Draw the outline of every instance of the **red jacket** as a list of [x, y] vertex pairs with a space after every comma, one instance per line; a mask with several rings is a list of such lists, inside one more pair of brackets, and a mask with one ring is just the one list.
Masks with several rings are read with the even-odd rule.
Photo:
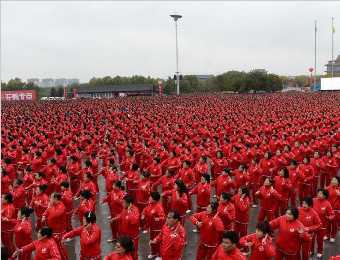
[[165, 217], [164, 210], [161, 204], [157, 201], [151, 203], [142, 211], [141, 215], [146, 217], [146, 220], [151, 230], [156, 231], [160, 231], [165, 221]]
[[31, 222], [29, 218], [26, 218], [24, 221], [15, 219], [8, 220], [12, 223], [11, 224], [15, 225], [14, 231], [15, 235], [15, 242], [17, 247], [20, 248], [32, 242], [31, 231], [32, 231], [32, 227]]
[[10, 178], [6, 175], [7, 176], [2, 177], [4, 176], [1, 176], [1, 195], [6, 194], [4, 193], [9, 193], [9, 188], [7, 188], [11, 185], [11, 181]]
[[35, 256], [34, 260], [61, 260], [61, 256], [57, 245], [53, 238], [45, 238], [43, 239], [34, 241], [28, 245], [21, 248], [22, 251], [23, 249], [23, 252], [29, 252], [35, 250]]
[[218, 210], [217, 210], [222, 221], [224, 226], [224, 231], [228, 231], [232, 230], [232, 224], [234, 223], [235, 217], [235, 210], [234, 206], [231, 202], [228, 202], [224, 203], [219, 203], [219, 205]]
[[108, 202], [111, 214], [119, 214], [122, 212], [123, 208], [122, 204], [122, 200], [126, 194], [123, 190], [119, 189], [117, 190], [112, 190], [106, 197], [102, 199], [102, 202]]
[[127, 180], [126, 184], [127, 186], [127, 191], [129, 191], [129, 189], [136, 190], [138, 190], [138, 182], [136, 183], [134, 182], [139, 180], [139, 178], [138, 171], [134, 171], [128, 170], [128, 171], [124, 173], [121, 177], [121, 179], [122, 181], [125, 177]]
[[150, 184], [149, 180], [139, 180], [138, 183], [137, 200], [137, 202], [146, 203], [148, 203], [150, 195]]
[[111, 169], [107, 169], [102, 172], [102, 175], [105, 177], [106, 181], [106, 189], [107, 193], [110, 193], [113, 189], [113, 185], [115, 181], [119, 180], [119, 176], [117, 171], [111, 171]]
[[239, 242], [240, 246], [244, 246], [245, 242], [250, 242], [254, 244], [251, 247], [251, 254], [249, 260], [260, 260], [258, 259], [264, 260], [268, 260], [272, 259], [275, 255], [275, 248], [273, 243], [270, 237], [268, 236], [266, 240], [267, 241], [263, 241], [264, 238], [259, 239], [258, 237], [257, 239], [256, 233], [241, 238]]
[[179, 196], [179, 192], [177, 192], [174, 189], [169, 191], [163, 192], [165, 196], [171, 196], [171, 209], [174, 210], [178, 210], [180, 214], [180, 216], [185, 216], [187, 208], [187, 202], [188, 204], [187, 198], [187, 194], [185, 193], [182, 194], [182, 197]]
[[21, 185], [19, 185], [11, 191], [10, 192], [13, 196], [14, 200], [13, 201], [15, 208], [20, 208], [25, 206], [26, 204], [26, 200], [24, 187]]
[[215, 246], [219, 245], [218, 244], [219, 233], [224, 231], [224, 227], [222, 221], [218, 215], [218, 213], [213, 213], [215, 214], [208, 215], [206, 211], [205, 212], [197, 213], [191, 216], [190, 217], [191, 222], [195, 225], [197, 225], [197, 222], [203, 222], [202, 226], [200, 228], [200, 242], [210, 247]]
[[82, 258], [91, 259], [91, 258], [95, 258], [101, 255], [101, 250], [100, 246], [101, 240], [101, 229], [96, 225], [98, 224], [95, 223], [91, 224], [90, 228], [86, 230], [84, 225], [81, 226], [71, 231], [64, 235], [63, 234], [63, 239], [72, 238], [76, 236], [80, 236], [80, 254]]
[[73, 214], [75, 215], [79, 214], [79, 219], [81, 224], [83, 220], [83, 215], [88, 211], [96, 212], [95, 211], [95, 205], [93, 201], [94, 200], [88, 199], [89, 200], [83, 199], [85, 200], [81, 201], [79, 205], [75, 210]]
[[66, 213], [69, 213], [73, 211], [73, 195], [71, 190], [69, 189], [64, 190], [61, 194], [62, 194], [62, 196], [61, 200], [64, 205], [66, 209]]
[[168, 191], [173, 189], [174, 187], [174, 179], [173, 177], [163, 176], [160, 179], [152, 185], [152, 187], [157, 187], [160, 183], [162, 187], [162, 192]]
[[162, 172], [160, 164], [151, 164], [147, 169], [147, 171], [151, 174], [150, 177], [150, 183], [152, 184], [156, 182], [160, 177], [161, 179], [162, 173]]
[[277, 167], [273, 159], [269, 159], [263, 158], [258, 165], [258, 166], [261, 170], [261, 175], [264, 177], [272, 177], [272, 173]]
[[139, 236], [139, 220], [140, 214], [138, 208], [134, 205], [132, 205], [131, 211], [128, 211], [128, 209], [123, 209], [121, 213], [121, 214], [116, 217], [117, 221], [120, 221], [120, 227], [121, 235], [124, 236], [130, 236], [131, 239], [134, 239]]
[[259, 184], [259, 178], [261, 174], [261, 172], [257, 165], [251, 164], [249, 167], [248, 171], [249, 175], [249, 184]]
[[4, 203], [6, 204], [1, 204], [1, 231], [13, 231], [14, 227], [15, 227], [15, 223], [12, 223], [8, 221], [3, 221], [3, 218], [7, 218], [9, 220], [14, 219], [16, 218], [15, 213], [15, 208], [13, 204], [11, 203]]
[[116, 251], [112, 253], [113, 254], [108, 255], [103, 259], [106, 260], [133, 260], [132, 256], [129, 254], [124, 254], [124, 253], [119, 255]]
[[[288, 199], [290, 194], [290, 190], [292, 187], [291, 183], [289, 178], [285, 178], [278, 176], [277, 175], [274, 179], [275, 183], [274, 184], [274, 188], [281, 196], [281, 200]], [[283, 182], [284, 180], [284, 184]]]
[[162, 260], [178, 260], [182, 259], [182, 251], [185, 245], [186, 239], [186, 234], [185, 230], [183, 226], [180, 226], [177, 234], [174, 233], [177, 227], [177, 225], [181, 225], [180, 224], [179, 220], [175, 226], [171, 228], [166, 224], [163, 225], [161, 233], [154, 239], [157, 244], [160, 244], [161, 254]]
[[51, 227], [53, 231], [53, 233], [60, 233], [65, 232], [66, 228], [66, 209], [63, 203], [60, 201], [59, 203], [53, 204], [47, 208], [43, 214], [43, 215], [47, 220], [47, 226]]
[[[284, 252], [288, 254], [294, 254], [300, 251], [301, 239], [304, 240], [310, 241], [311, 238], [306, 231], [304, 226], [300, 221], [296, 219], [292, 220], [287, 220], [286, 216], [282, 216], [274, 220], [270, 221], [270, 225], [272, 230], [279, 229], [278, 235], [276, 239], [276, 244], [277, 248]], [[297, 231], [303, 228], [304, 232], [301, 234]]]
[[202, 184], [200, 181], [190, 192], [193, 194], [197, 194], [196, 205], [202, 207], [206, 207], [208, 206], [210, 202], [211, 191], [211, 187], [208, 183]]
[[317, 231], [321, 228], [322, 224], [320, 219], [317, 213], [314, 209], [311, 208], [307, 209], [307, 210], [302, 207], [300, 207], [298, 208], [299, 212], [299, 219], [304, 226], [310, 228], [310, 231], [307, 233], [311, 234]]
[[262, 186], [259, 191], [260, 191], [260, 194], [256, 196], [262, 197], [261, 198], [261, 208], [265, 209], [266, 210], [272, 210], [275, 208], [276, 202], [276, 201], [281, 199], [281, 195], [271, 186], [265, 187], [267, 186]]
[[41, 219], [43, 214], [47, 208], [50, 201], [48, 197], [45, 193], [41, 193], [40, 195], [35, 195], [32, 200], [29, 207], [33, 209], [35, 212], [38, 219]]
[[193, 170], [191, 168], [187, 168], [187, 169], [182, 168], [178, 174], [176, 175], [175, 179], [176, 179], [180, 178], [184, 183], [187, 187], [191, 187], [194, 183], [195, 182], [195, 178]]
[[80, 191], [83, 190], [89, 190], [91, 192], [92, 196], [92, 200], [95, 200], [96, 199], [95, 195], [96, 197], [96, 191], [97, 193], [96, 187], [93, 181], [91, 179], [90, 181], [84, 182], [83, 181], [80, 187], [75, 195], [77, 197], [79, 197]]
[[238, 170], [234, 171], [232, 174], [234, 177], [235, 175], [235, 182], [236, 188], [238, 188], [242, 186], [244, 186], [249, 182], [250, 178], [248, 173], [246, 172], [241, 172]]
[[233, 197], [233, 199], [235, 207], [235, 222], [239, 222], [240, 223], [245, 224], [249, 222], [249, 218], [250, 200], [248, 196], [247, 196], [242, 199], [238, 194]]
[[327, 227], [328, 221], [328, 217], [331, 221], [333, 219], [335, 215], [331, 205], [330, 204], [327, 199], [323, 199], [321, 200], [317, 198], [314, 198], [313, 201], [313, 208], [317, 213], [322, 223], [322, 227], [323, 229]]
[[207, 163], [203, 162], [205, 163], [203, 163], [200, 162], [196, 164], [194, 168], [195, 180], [196, 182], [200, 182], [201, 176], [203, 174], [208, 172], [208, 168]]
[[236, 188], [236, 184], [235, 183], [231, 178], [230, 176], [226, 176], [220, 175], [216, 180], [209, 184], [212, 186], [216, 186], [216, 194], [218, 197], [223, 193], [221, 192], [226, 192], [231, 193], [231, 188], [235, 189]]
[[340, 185], [336, 188], [335, 186], [331, 185], [326, 188], [327, 189], [329, 193], [328, 200], [330, 204], [331, 205], [333, 210], [337, 212], [340, 212], [340, 195], [339, 195], [335, 192], [338, 191], [340, 192]]
[[230, 252], [229, 253], [225, 252], [221, 244], [217, 249], [213, 256], [212, 260], [247, 260], [246, 256], [236, 247]]

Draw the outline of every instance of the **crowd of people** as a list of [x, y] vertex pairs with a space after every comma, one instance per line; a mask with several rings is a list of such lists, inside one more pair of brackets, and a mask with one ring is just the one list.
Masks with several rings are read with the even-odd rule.
[[[319, 93], [271, 94], [249, 94], [237, 95], [209, 94], [178, 96], [119, 98], [98, 100], [24, 101], [1, 102], [1, 236], [3, 252], [7, 251], [10, 259], [30, 260], [34, 250], [36, 260], [69, 260], [64, 244], [80, 236], [80, 260], [112, 260], [121, 259], [138, 260], [139, 233], [150, 233], [150, 250], [149, 259], [182, 260], [182, 252], [187, 243], [186, 215], [196, 227], [193, 231], [200, 234], [196, 260], [265, 259], [308, 260], [312, 254], [322, 258], [324, 240], [334, 243], [337, 238], [340, 219], [340, 93], [334, 92]], [[97, 225], [96, 209], [106, 202], [108, 206], [111, 236], [106, 238], [108, 243], [117, 243], [112, 254], [102, 255], [100, 244], [102, 239], [101, 227]], [[248, 234], [249, 211], [256, 206], [260, 208], [255, 234]], [[105, 178], [106, 196], [99, 201], [98, 176]], [[31, 234], [34, 229], [37, 233], [37, 240], [33, 241]], [[37, 219], [34, 227], [31, 222], [32, 213]], [[79, 218], [81, 226], [75, 226], [74, 218]], [[197, 198], [194, 206], [192, 196]], [[332, 258], [340, 259], [340, 255]]]

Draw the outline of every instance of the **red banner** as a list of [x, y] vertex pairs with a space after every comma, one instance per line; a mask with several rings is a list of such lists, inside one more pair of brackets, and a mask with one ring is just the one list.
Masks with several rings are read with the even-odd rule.
[[67, 88], [68, 87], [64, 85], [63, 88], [64, 92], [64, 96], [66, 100], [68, 97]]
[[3, 101], [7, 100], [11, 101], [16, 100], [36, 100], [36, 94], [35, 90], [27, 90], [23, 91], [1, 91], [1, 100]]
[[159, 94], [161, 97], [162, 93], [162, 81], [158, 81], [159, 87]]

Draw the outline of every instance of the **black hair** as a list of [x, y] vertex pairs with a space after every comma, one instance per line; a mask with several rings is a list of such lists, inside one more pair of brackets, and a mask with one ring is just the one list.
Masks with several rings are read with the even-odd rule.
[[47, 226], [44, 226], [40, 228], [40, 232], [42, 236], [46, 236], [47, 238], [51, 238], [53, 233], [53, 231], [51, 227]]
[[132, 196], [128, 195], [127, 195], [123, 197], [123, 199], [126, 203], [133, 204], [134, 199], [133, 198]]
[[62, 197], [60, 192], [53, 192], [53, 195], [52, 195], [55, 200], [56, 198], [59, 202], [61, 200], [61, 196]]
[[64, 166], [60, 166], [59, 169], [61, 172], [66, 173], [67, 173], [66, 167]]
[[142, 175], [146, 178], [148, 179], [150, 176], [151, 175], [150, 172], [146, 171], [143, 171]]
[[230, 168], [227, 167], [225, 168], [221, 171], [225, 171], [227, 174], [230, 174], [231, 171]]
[[64, 181], [60, 183], [60, 186], [67, 188], [65, 189], [69, 188], [69, 182], [65, 181]]
[[132, 240], [129, 236], [123, 236], [119, 238], [116, 242], [117, 243], [119, 243], [121, 247], [123, 247], [125, 249], [125, 253], [127, 254], [131, 252], [135, 249], [134, 246], [134, 244]]
[[132, 171], [137, 171], [139, 167], [137, 163], [132, 163], [131, 168]]
[[298, 164], [296, 160], [290, 160], [289, 165], [291, 165], [291, 164], [295, 166], [299, 165]]
[[289, 209], [294, 217], [294, 219], [298, 219], [299, 213], [298, 209], [294, 206], [290, 206], [292, 207], [287, 207], [285, 210], [286, 213]]
[[187, 193], [187, 188], [183, 181], [179, 179], [177, 179], [176, 181], [175, 179], [175, 184], [178, 186], [179, 190], [179, 197], [182, 197], [183, 193]]
[[115, 160], [113, 158], [109, 158], [111, 159], [108, 159], [108, 162], [112, 165], [116, 164], [115, 163]]
[[228, 200], [226, 201], [231, 201], [231, 200], [233, 196], [232, 194], [226, 192], [222, 192], [221, 197], [222, 195], [223, 199]]
[[6, 193], [1, 196], [5, 197], [3, 198], [6, 199], [8, 203], [13, 203], [13, 195], [10, 193]]
[[47, 190], [47, 185], [45, 184], [41, 184], [36, 187], [40, 187], [38, 188], [43, 192], [45, 192], [46, 188]]
[[45, 175], [45, 173], [40, 171], [36, 173], [38, 174], [38, 176], [43, 178]]
[[92, 198], [93, 194], [88, 190], [84, 190], [86, 189], [82, 190], [81, 190], [79, 194], [81, 196], [85, 198], [85, 199], [89, 199]]
[[244, 193], [246, 197], [247, 195], [249, 198], [249, 189], [245, 186], [240, 186], [239, 190], [240, 188], [242, 192], [242, 196]]
[[7, 175], [7, 170], [5, 169], [1, 169], [2, 175], [5, 176]]
[[22, 185], [23, 183], [24, 182], [20, 179], [15, 179], [14, 182], [18, 185]]
[[271, 228], [269, 222], [267, 220], [263, 220], [265, 221], [260, 222], [256, 225], [256, 229], [260, 230], [261, 231], [265, 234], [271, 234]]
[[10, 257], [11, 256], [9, 250], [5, 247], [2, 246], [1, 249], [1, 260], [8, 260]]
[[168, 172], [170, 176], [174, 176], [175, 173], [173, 169], [167, 169]]
[[176, 220], [180, 221], [180, 213], [176, 210], [172, 210], [168, 212], [171, 213], [172, 213], [173, 217], [173, 219], [178, 219]]
[[214, 213], [215, 212], [216, 212], [218, 208], [219, 205], [218, 202], [212, 202], [208, 205], [210, 205]]
[[78, 158], [75, 156], [71, 156], [70, 159], [76, 162], [78, 161]]
[[285, 179], [289, 178], [289, 172], [287, 168], [288, 167], [284, 167], [281, 169], [284, 173], [284, 178], [287, 178]]
[[333, 176], [332, 179], [334, 178], [338, 181], [338, 185], [340, 185], [340, 177], [338, 176]]
[[30, 214], [34, 211], [33, 210], [27, 207], [22, 207], [18, 210], [22, 213], [20, 214], [23, 215], [27, 218], [29, 218]]
[[[55, 162], [57, 161], [53, 158], [49, 159], [49, 161], [53, 164], [57, 163]], [[71, 157], [71, 159], [72, 159], [72, 158]]]
[[248, 168], [249, 167], [245, 164], [243, 163], [239, 165], [242, 166], [243, 170], [247, 170]]
[[184, 163], [188, 166], [192, 165], [190, 164], [192, 163], [188, 160], [185, 160]]
[[84, 215], [85, 218], [87, 223], [95, 223], [96, 221], [96, 217], [95, 213], [91, 211], [87, 211]]
[[308, 156], [306, 156], [302, 159], [307, 159], [307, 163], [310, 163], [310, 157]]
[[92, 162], [88, 160], [86, 160], [85, 163], [86, 167], [92, 167]]
[[7, 164], [11, 164], [12, 161], [10, 157], [9, 159], [8, 157], [4, 159], [4, 162]]
[[268, 159], [271, 159], [272, 157], [272, 153], [269, 151], [264, 152], [268, 154]]
[[92, 174], [90, 172], [86, 172], [85, 174], [88, 179], [92, 180], [93, 178]]
[[207, 173], [205, 173], [200, 176], [202, 177], [208, 182], [206, 183], [210, 183], [210, 175]]
[[153, 200], [158, 201], [160, 200], [160, 193], [157, 191], [153, 191], [155, 192], [151, 192], [150, 195], [150, 196]]
[[309, 207], [313, 207], [313, 199], [310, 197], [309, 196], [305, 196], [305, 198], [304, 196], [302, 201], [307, 203], [307, 204]]
[[320, 188], [316, 191], [319, 192], [321, 191], [325, 197], [327, 199], [329, 195], [329, 194], [328, 190], [323, 188]]
[[239, 241], [239, 237], [236, 232], [232, 231], [228, 231], [223, 235], [223, 239], [226, 238], [224, 239], [228, 239], [232, 242], [230, 243], [237, 244]]

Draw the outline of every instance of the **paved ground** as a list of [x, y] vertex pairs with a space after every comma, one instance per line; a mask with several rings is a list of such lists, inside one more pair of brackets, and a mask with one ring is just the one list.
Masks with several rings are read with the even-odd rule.
[[[111, 237], [111, 231], [107, 217], [110, 215], [107, 203], [100, 206], [98, 205], [96, 209], [97, 223], [102, 231], [102, 240], [101, 245], [103, 257], [113, 252], [115, 247], [113, 243], [108, 243], [105, 241]], [[197, 247], [199, 243], [199, 233], [194, 233], [191, 231], [195, 228], [189, 220], [189, 214], [187, 214], [186, 223], [185, 225], [187, 234], [187, 239], [188, 243], [184, 249], [183, 254], [183, 260], [194, 260], [196, 256]], [[335, 243], [331, 243], [328, 241], [324, 243], [324, 257], [319, 259], [325, 260], [330, 258], [330, 256], [340, 254], [340, 238], [338, 234]], [[145, 234], [140, 233], [139, 252], [139, 260], [146, 260], [150, 251], [148, 243], [149, 241], [149, 233]], [[80, 249], [79, 238], [78, 238], [66, 244], [66, 247], [70, 260], [79, 260], [79, 253]], [[248, 230], [248, 234], [255, 232], [255, 229], [259, 208], [251, 208], [250, 213], [250, 224]], [[100, 192], [97, 196], [97, 201], [100, 201], [106, 194], [104, 177], [100, 176], [99, 179]], [[73, 227], [79, 226], [79, 221], [77, 217], [77, 220], [73, 222]], [[196, 197], [193, 195], [193, 203], [195, 206]], [[34, 239], [36, 239], [36, 234], [34, 231]], [[78, 203], [80, 202], [75, 202], [75, 208]], [[317, 259], [316, 257], [311, 259]]]

